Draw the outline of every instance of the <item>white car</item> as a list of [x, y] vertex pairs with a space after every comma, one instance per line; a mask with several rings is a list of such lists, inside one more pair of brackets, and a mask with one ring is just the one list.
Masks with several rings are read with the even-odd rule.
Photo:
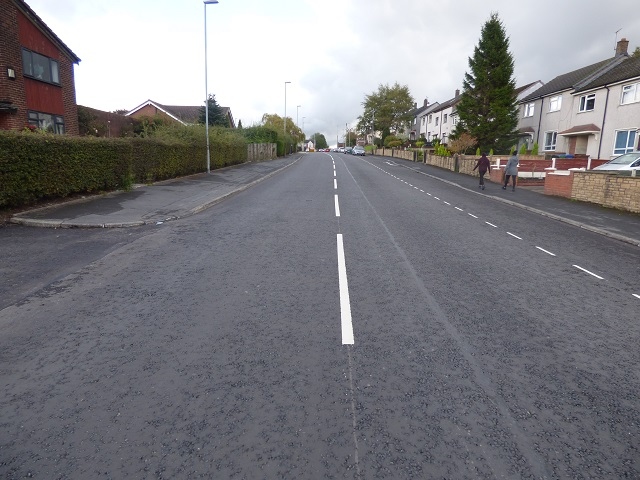
[[625, 171], [640, 170], [640, 152], [631, 152], [619, 156], [602, 165], [592, 168], [596, 171]]

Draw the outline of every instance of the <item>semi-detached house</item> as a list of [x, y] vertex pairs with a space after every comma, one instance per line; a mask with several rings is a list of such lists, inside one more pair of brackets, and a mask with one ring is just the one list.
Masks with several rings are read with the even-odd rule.
[[525, 136], [530, 147], [534, 143], [538, 143], [540, 152], [560, 154], [585, 155], [595, 159], [607, 159], [620, 154], [639, 149], [640, 109], [640, 57], [631, 57], [628, 53], [628, 40], [622, 39], [617, 44], [615, 57], [558, 76], [520, 101], [519, 133]]
[[78, 135], [78, 118], [75, 93], [74, 65], [81, 61], [37, 15], [23, 0], [0, 0], [0, 129], [9, 130], [19, 130], [29, 127], [40, 128], [61, 134]]

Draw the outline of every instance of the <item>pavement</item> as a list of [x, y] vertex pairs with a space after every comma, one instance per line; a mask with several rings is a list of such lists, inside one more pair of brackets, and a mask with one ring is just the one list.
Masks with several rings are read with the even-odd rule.
[[[130, 191], [120, 191], [68, 202], [58, 205], [22, 212], [13, 216], [10, 222], [30, 226], [57, 228], [99, 228], [130, 227], [161, 223], [193, 215], [294, 165], [304, 154], [298, 154], [274, 160], [242, 164], [205, 173], [147, 185], [137, 185]], [[477, 178], [419, 163], [384, 156], [384, 160], [457, 187], [474, 191], [493, 200], [502, 202], [630, 244], [640, 247], [640, 215], [559, 197], [544, 195], [541, 187], [517, 187], [515, 192], [502, 190], [500, 185], [488, 181], [484, 191], [479, 190]]]

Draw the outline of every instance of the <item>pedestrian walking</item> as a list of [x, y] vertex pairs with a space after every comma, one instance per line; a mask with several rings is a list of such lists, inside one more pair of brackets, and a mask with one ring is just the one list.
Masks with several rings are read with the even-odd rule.
[[505, 180], [502, 189], [506, 190], [509, 182], [509, 178], [512, 177], [512, 191], [515, 191], [517, 175], [518, 173], [518, 165], [519, 161], [516, 152], [514, 151], [508, 161], [505, 167]]
[[486, 153], [483, 153], [481, 157], [478, 159], [476, 164], [473, 170], [478, 169], [479, 175], [479, 188], [483, 190], [485, 189], [484, 179], [484, 175], [490, 170], [490, 160], [487, 158]]

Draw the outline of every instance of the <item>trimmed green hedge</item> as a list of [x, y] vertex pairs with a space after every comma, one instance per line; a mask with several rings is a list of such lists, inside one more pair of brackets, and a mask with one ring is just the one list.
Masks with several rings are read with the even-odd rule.
[[[108, 191], [130, 187], [134, 183], [147, 183], [206, 171], [206, 144], [204, 140], [204, 126], [200, 134], [190, 139], [183, 138], [175, 139], [156, 137], [144, 138], [112, 139], [39, 134], [27, 132], [0, 131], [0, 208], [14, 207], [34, 203], [42, 199], [64, 197], [72, 194]], [[246, 140], [237, 134], [212, 128], [210, 132], [211, 169], [245, 162], [247, 157]]]

